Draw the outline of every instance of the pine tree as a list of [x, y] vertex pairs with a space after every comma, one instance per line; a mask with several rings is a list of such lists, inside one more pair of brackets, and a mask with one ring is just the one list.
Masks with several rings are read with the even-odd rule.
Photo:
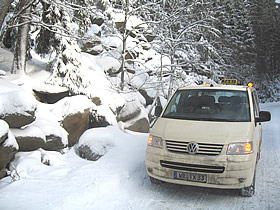
[[[57, 43], [56, 48], [56, 57], [52, 62], [50, 66], [50, 70], [52, 73], [51, 77], [45, 82], [49, 84], [57, 85], [68, 88], [72, 94], [78, 94], [82, 93], [82, 90], [88, 86], [89, 82], [86, 77], [85, 78], [82, 71], [80, 68], [81, 63], [80, 62], [80, 55], [81, 51], [77, 43], [77, 40], [73, 39], [72, 37], [63, 35], [64, 34], [55, 33], [54, 39]], [[61, 7], [58, 13], [58, 18], [59, 22], [55, 24], [60, 28], [65, 29], [71, 33], [72, 30], [71, 25], [71, 18], [69, 15], [69, 13], [64, 10], [66, 8]]]

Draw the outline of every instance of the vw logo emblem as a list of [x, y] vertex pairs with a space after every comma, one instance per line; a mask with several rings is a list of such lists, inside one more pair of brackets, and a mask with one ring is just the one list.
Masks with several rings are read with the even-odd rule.
[[187, 146], [187, 150], [189, 154], [193, 154], [197, 153], [198, 149], [198, 144], [194, 142], [190, 142]]

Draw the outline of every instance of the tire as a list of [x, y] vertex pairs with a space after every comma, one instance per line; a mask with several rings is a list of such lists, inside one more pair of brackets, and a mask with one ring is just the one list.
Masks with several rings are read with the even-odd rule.
[[159, 185], [163, 183], [162, 181], [157, 179], [150, 176], [150, 180], [152, 184]]
[[240, 195], [244, 197], [252, 197], [255, 193], [255, 173], [254, 176], [252, 184], [250, 186], [246, 187], [240, 189]]

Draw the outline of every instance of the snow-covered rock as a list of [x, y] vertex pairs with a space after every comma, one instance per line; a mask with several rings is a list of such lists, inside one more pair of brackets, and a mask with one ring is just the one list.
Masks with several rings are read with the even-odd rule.
[[150, 131], [150, 125], [148, 117], [148, 113], [147, 112], [144, 108], [145, 107], [141, 107], [139, 114], [135, 116], [136, 117], [130, 119], [126, 121], [121, 123], [122, 130], [123, 129], [125, 129], [136, 132], [147, 133]]
[[[64, 90], [60, 92], [59, 91], [55, 92], [45, 91], [37, 90], [33, 89], [33, 91], [36, 95], [37, 99], [39, 99], [40, 102], [52, 104], [55, 103], [65, 97], [69, 96], [69, 90]], [[51, 86], [50, 84], [49, 86]]]
[[87, 130], [89, 126], [89, 117], [91, 108], [95, 106], [92, 101], [85, 96], [81, 95], [78, 96], [66, 97], [55, 104], [54, 103], [54, 107], [51, 111], [57, 118], [57, 119], [68, 133], [68, 146], [72, 146], [76, 144], [77, 143], [79, 138], [83, 133], [83, 132]]
[[8, 124], [5, 121], [1, 120], [0, 121], [0, 165], [0, 179], [6, 176], [6, 168], [11, 160], [12, 160], [14, 156], [18, 149], [18, 145], [13, 134], [10, 132]]
[[3, 79], [0, 79], [0, 99], [1, 97], [0, 106], [0, 119], [2, 119], [6, 121], [9, 125], [9, 127], [14, 128], [19, 128], [28, 124], [32, 123], [35, 119], [35, 111], [37, 107], [37, 103], [35, 98], [34, 97], [31, 93], [27, 92], [18, 86], [7, 81]]
[[118, 141], [115, 136], [119, 136], [122, 131], [117, 128], [113, 126], [109, 126], [105, 128], [93, 128], [88, 130], [80, 137], [77, 150], [78, 150], [79, 156], [85, 159], [95, 161], [97, 160], [106, 154], [109, 150], [118, 145]]
[[11, 129], [11, 130], [14, 135], [19, 146], [19, 151], [33, 151], [43, 147], [45, 145], [46, 139], [44, 135], [43, 136], [43, 132], [40, 128], [32, 126], [29, 126], [24, 129]]

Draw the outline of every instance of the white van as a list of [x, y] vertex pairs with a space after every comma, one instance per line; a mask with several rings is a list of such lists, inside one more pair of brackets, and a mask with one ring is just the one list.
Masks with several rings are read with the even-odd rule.
[[269, 121], [271, 117], [269, 112], [260, 111], [259, 101], [255, 88], [246, 86], [232, 85], [202, 85], [179, 88], [171, 97], [163, 111], [158, 106], [156, 109], [156, 114], [158, 118], [151, 131], [146, 152], [146, 169], [152, 183], [168, 182], [172, 183], [197, 186], [230, 189], [240, 189], [241, 196], [252, 196], [255, 191], [255, 182], [256, 166], [257, 162], [260, 157], [262, 138], [262, 131], [261, 122]]

